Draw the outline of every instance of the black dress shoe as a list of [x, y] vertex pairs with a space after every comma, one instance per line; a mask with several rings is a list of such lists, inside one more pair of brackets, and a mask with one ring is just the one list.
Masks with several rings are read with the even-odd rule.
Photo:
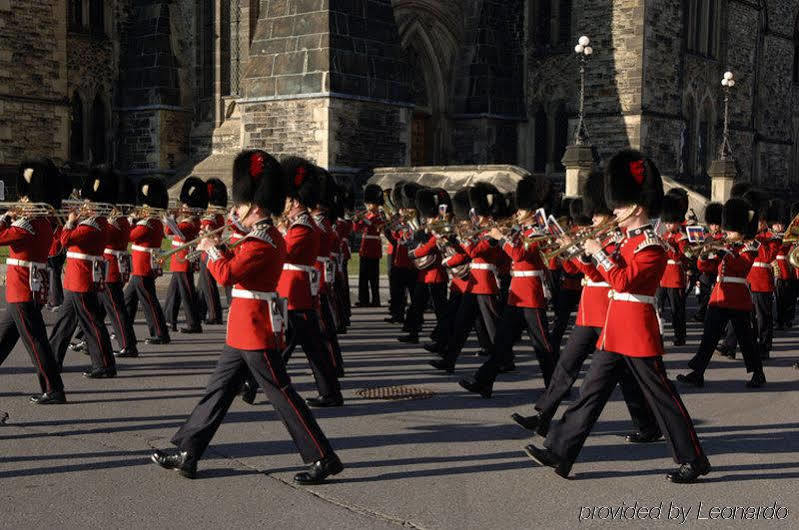
[[683, 338], [681, 339], [676, 339], [673, 341], [673, 345], [677, 347], [683, 346], [686, 344], [686, 340]]
[[714, 353], [721, 356], [728, 356], [729, 353], [726, 347], [722, 346], [718, 346], [715, 350]]
[[202, 333], [202, 329], [201, 327], [198, 327], [194, 328], [180, 328], [179, 332], [185, 334], [197, 334]]
[[568, 478], [570, 467], [564, 463], [555, 455], [547, 449], [541, 449], [531, 444], [524, 447], [524, 449], [528, 456], [540, 465], [553, 468], [557, 474], [563, 478]]
[[146, 339], [145, 338], [145, 343], [151, 345], [162, 345], [169, 344], [172, 340], [168, 337], [150, 337]]
[[388, 317], [384, 318], [384, 322], [393, 324], [400, 323], [404, 323], [404, 319], [401, 317], [397, 317], [391, 316], [393, 317]]
[[310, 406], [319, 408], [334, 407], [339, 407], [344, 405], [343, 396], [339, 395], [337, 396], [320, 396], [306, 399], [306, 403]]
[[763, 372], [755, 372], [750, 380], [746, 384], [746, 388], [761, 388], [766, 384], [766, 380], [765, 376]]
[[792, 366], [794, 370], [799, 370], [799, 361], [796, 361]]
[[627, 442], [632, 443], [651, 443], [656, 442], [662, 439], [663, 435], [660, 431], [652, 432], [643, 432], [637, 431], [627, 435], [625, 438]]
[[112, 378], [116, 376], [117, 372], [115, 368], [94, 368], [89, 371], [83, 373], [84, 378]]
[[155, 450], [151, 455], [151, 460], [162, 467], [168, 469], [174, 470], [178, 472], [184, 477], [191, 479], [196, 478], [197, 468], [197, 460], [191, 457], [188, 452], [184, 451], [178, 452], [174, 454], [168, 454], [159, 450]]
[[222, 325], [223, 323], [221, 319], [215, 319], [211, 320], [205, 320], [204, 324], [205, 323], [207, 325]]
[[492, 387], [478, 383], [477, 381], [471, 378], [464, 378], [459, 381], [459, 385], [463, 388], [470, 392], [474, 393], [479, 394], [484, 398], [489, 399], [492, 395]]
[[503, 364], [498, 367], [498, 373], [502, 374], [515, 372], [517, 369], [515, 363], [511, 362], [509, 363]]
[[243, 401], [249, 405], [253, 405], [256, 397], [257, 387], [249, 380], [245, 380], [242, 386], [241, 396]]
[[87, 350], [86, 341], [82, 340], [78, 340], [80, 341], [71, 342], [69, 346], [69, 350], [76, 352], [86, 352]]
[[405, 343], [413, 344], [417, 344], [419, 343], [419, 339], [417, 334], [412, 333], [406, 336], [398, 337], [398, 341]]
[[301, 485], [313, 485], [323, 483], [327, 477], [340, 473], [344, 468], [339, 458], [334, 454], [317, 461], [310, 465], [308, 471], [297, 473], [294, 477], [294, 482]]
[[441, 347], [438, 343], [434, 342], [430, 342], [432, 343], [427, 343], [422, 347], [429, 352], [434, 353], [440, 353], [441, 349]]
[[43, 393], [38, 395], [34, 395], [30, 397], [30, 402], [34, 404], [46, 405], [53, 404], [63, 404], [67, 403], [65, 395], [63, 391], [55, 391], [57, 392]]
[[704, 457], [699, 463], [689, 463], [683, 464], [675, 471], [666, 475], [667, 480], [674, 483], [684, 484], [696, 482], [699, 476], [707, 475], [711, 469], [710, 462]]
[[138, 357], [139, 354], [137, 350], [129, 348], [124, 348], [114, 353], [115, 357], [120, 358], [131, 358]]
[[437, 359], [429, 362], [429, 365], [436, 369], [441, 370], [447, 373], [454, 373], [454, 366], [443, 359]]
[[177, 330], [177, 323], [169, 322], [167, 322], [167, 325], [170, 327], [171, 331], [176, 332]]
[[694, 371], [693, 371], [685, 375], [679, 374], [676, 378], [679, 382], [700, 388], [704, 386], [704, 380], [703, 376]]
[[550, 420], [546, 418], [539, 412], [535, 415], [531, 416], [524, 416], [515, 412], [511, 416], [512, 420], [525, 429], [538, 434], [543, 437], [546, 437], [550, 424]]

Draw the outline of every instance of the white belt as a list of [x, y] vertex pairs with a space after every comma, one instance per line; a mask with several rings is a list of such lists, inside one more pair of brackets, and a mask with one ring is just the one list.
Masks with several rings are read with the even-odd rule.
[[183, 242], [176, 240], [172, 240], [171, 242], [173, 247], [179, 247], [186, 244]]
[[266, 301], [272, 301], [278, 297], [277, 293], [273, 292], [252, 291], [243, 289], [234, 288], [231, 292], [232, 297], [237, 298], [248, 299], [252, 299]]
[[330, 252], [331, 256], [336, 257], [340, 256], [339, 255], [339, 253], [337, 252]]
[[767, 263], [759, 262], [758, 263], [757, 261], [752, 264], [752, 267], [769, 268], [771, 268], [771, 265]]
[[312, 273], [316, 272], [316, 268], [312, 266], [300, 265], [287, 263], [283, 263], [283, 270], [295, 271], [299, 271], [308, 273]]
[[23, 260], [12, 258], [7, 258], [5, 264], [22, 267], [29, 267], [32, 265], [40, 266], [41, 267], [46, 267], [46, 263], [35, 262]]
[[676, 265], [680, 264], [679, 262], [675, 260], [669, 259], [668, 261], [667, 259], [667, 264], [670, 265]]
[[589, 279], [583, 279], [582, 283], [581, 281], [582, 286], [589, 287], [595, 287], [610, 288], [610, 285], [606, 282], [599, 282], [593, 281]]
[[496, 266], [492, 264], [484, 263], [470, 263], [470, 268], [473, 270], [487, 270], [492, 272], [496, 274]]
[[541, 277], [545, 274], [540, 270], [531, 270], [529, 271], [511, 271], [511, 277]]
[[68, 251], [66, 255], [68, 259], [69, 258], [88, 261], [104, 261], [104, 258], [101, 256], [90, 255], [82, 253], [76, 252]]
[[156, 252], [160, 250], [160, 248], [152, 247], [146, 247], [138, 245], [132, 245], [131, 250], [151, 253]]
[[119, 258], [127, 254], [127, 252], [123, 250], [105, 249], [103, 254], [107, 254], [112, 255], [118, 258]]
[[776, 257], [777, 260], [786, 260], [786, 256], [782, 255]]
[[717, 276], [717, 282], [726, 283], [733, 283], [738, 284], [747, 285], [747, 279], [739, 277], [721, 276]]
[[612, 300], [617, 301], [621, 301], [641, 303], [654, 305], [656, 301], [654, 296], [643, 295], [623, 292], [622, 293], [618, 293], [614, 291], [609, 291], [609, 296]]
[[380, 239], [380, 236], [378, 235], [363, 235], [362, 238], [365, 239]]
[[316, 258], [316, 261], [323, 263], [327, 263], [329, 260], [329, 258], [328, 257], [324, 257], [320, 256]]

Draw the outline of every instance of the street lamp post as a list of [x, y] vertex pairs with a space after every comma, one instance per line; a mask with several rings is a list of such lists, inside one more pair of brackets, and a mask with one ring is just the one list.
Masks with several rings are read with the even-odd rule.
[[711, 200], [722, 203], [729, 199], [733, 185], [737, 177], [737, 170], [729, 139], [729, 103], [731, 90], [736, 84], [733, 72], [727, 71], [723, 76], [721, 83], [724, 91], [724, 115], [723, 134], [718, 153], [718, 158], [711, 163], [708, 173], [711, 178]]
[[732, 156], [732, 152], [729, 140], [729, 106], [730, 92], [731, 88], [735, 86], [734, 74], [728, 70], [724, 75], [721, 81], [724, 92], [724, 119], [722, 143], [721, 142], [719, 153], [719, 159], [723, 161], [729, 160]]
[[575, 132], [574, 145], [581, 145], [588, 140], [588, 134], [584, 120], [585, 80], [586, 66], [588, 58], [592, 55], [593, 49], [590, 45], [590, 39], [586, 35], [579, 38], [578, 43], [573, 50], [580, 56], [580, 81], [579, 104], [579, 116], [577, 128]]

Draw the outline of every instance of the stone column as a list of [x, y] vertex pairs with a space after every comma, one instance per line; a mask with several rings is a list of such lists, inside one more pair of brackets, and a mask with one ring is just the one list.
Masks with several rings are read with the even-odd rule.
[[567, 147], [564, 155], [562, 159], [562, 163], [566, 169], [566, 176], [565, 197], [578, 197], [580, 194], [580, 187], [594, 166], [593, 154], [591, 146], [587, 145], [572, 145]]
[[713, 160], [707, 173], [711, 176], [711, 201], [723, 203], [730, 198], [731, 190], [737, 176], [737, 171], [734, 160], [729, 159], [725, 160]]

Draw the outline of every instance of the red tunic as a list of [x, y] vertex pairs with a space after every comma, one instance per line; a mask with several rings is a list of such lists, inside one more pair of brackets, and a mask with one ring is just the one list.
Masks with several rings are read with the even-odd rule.
[[[62, 225], [58, 224], [56, 227], [54, 231], [53, 231], [51, 243], [49, 248], [48, 257], [53, 257], [59, 254], [63, 247], [61, 246], [60, 237], [62, 230]], [[50, 225], [55, 224], [53, 221]]]
[[[512, 277], [508, 295], [507, 304], [515, 307], [536, 308], [545, 308], [547, 304], [543, 291], [544, 265], [541, 256], [539, 244], [525, 245], [520, 237], [510, 241], [503, 241], [502, 249], [511, 262], [511, 269], [510, 273]], [[526, 238], [534, 235], [533, 229], [526, 229], [523, 234]]]
[[397, 245], [393, 245], [393, 250], [392, 267], [407, 268], [412, 268], [413, 266], [409, 257], [409, 253], [407, 245], [401, 244], [399, 243], [403, 241], [409, 236], [405, 230], [396, 230], [391, 233], [392, 236], [397, 243]]
[[378, 258], [382, 257], [382, 246], [380, 234], [385, 223], [381, 215], [377, 213], [369, 212], [364, 219], [360, 220], [354, 224], [354, 230], [362, 233], [362, 239], [359, 254], [361, 257], [374, 258]]
[[[182, 220], [177, 226], [183, 236], [176, 234], [167, 226], [165, 228], [165, 236], [171, 236], [172, 244], [173, 247], [181, 246], [188, 241], [195, 239], [199, 235], [200, 227], [200, 220], [195, 217]], [[170, 270], [173, 272], [189, 272], [192, 268], [192, 264], [186, 258], [191, 249], [187, 248], [173, 254], [170, 258]]]
[[[417, 276], [417, 281], [427, 284], [432, 284], [445, 283], [447, 280], [447, 275], [445, 270], [441, 263], [441, 255], [437, 245], [437, 237], [430, 235], [429, 239], [424, 243], [416, 247], [412, 252], [413, 258], [422, 258], [428, 256], [434, 256], [434, 261], [429, 267], [423, 270], [419, 270]], [[404, 245], [400, 245], [402, 248]]]
[[774, 237], [773, 233], [768, 230], [757, 235], [756, 238], [760, 245], [757, 257], [754, 261], [747, 277], [752, 292], [773, 292], [774, 288], [774, 281], [771, 263], [776, 257], [782, 244], [780, 239]]
[[215, 249], [209, 251], [208, 270], [220, 285], [232, 285], [234, 290], [228, 316], [226, 343], [231, 347], [243, 350], [258, 350], [282, 348], [284, 344], [283, 336], [274, 334], [270, 316], [269, 301], [255, 298], [243, 298], [236, 292], [241, 290], [260, 295], [275, 292], [282, 269], [286, 253], [285, 243], [279, 232], [271, 223], [264, 222], [258, 224], [246, 237], [244, 241], [231, 250], [222, 251]]
[[303, 211], [294, 217], [285, 235], [286, 256], [277, 289], [280, 296], [288, 299], [288, 310], [310, 310], [316, 308], [316, 297], [312, 295], [311, 286], [312, 279], [316, 278], [318, 274], [316, 267], [321, 234], [310, 215], [307, 211]]
[[685, 270], [687, 264], [686, 262], [685, 251], [689, 241], [686, 235], [681, 232], [670, 232], [663, 237], [667, 255], [667, 265], [659, 285], [664, 288], [674, 288], [685, 289], [687, 282]]
[[493, 295], [498, 294], [498, 288], [496, 278], [496, 263], [501, 252], [498, 242], [486, 236], [482, 236], [476, 241], [470, 240], [462, 245], [463, 249], [468, 254], [471, 259], [471, 273], [467, 285], [467, 291], [474, 294]]
[[[470, 262], [470, 258], [460, 246], [458, 245], [454, 246], [455, 253], [442, 261], [442, 265], [447, 269], [451, 269]], [[472, 274], [470, 274], [463, 278], [456, 276], [450, 272], [451, 281], [450, 286], [450, 293], [462, 294], [465, 293], [468, 287], [468, 281]]]
[[[53, 230], [49, 221], [43, 217], [21, 218], [11, 223], [0, 223], [0, 246], [9, 246], [9, 260], [21, 260], [36, 263], [45, 267], [53, 237]], [[11, 303], [17, 303], [34, 301], [29, 285], [29, 266], [8, 264], [6, 272], [6, 302]]]
[[104, 257], [107, 263], [106, 283], [114, 283], [123, 281], [119, 269], [117, 253], [127, 251], [131, 227], [127, 217], [121, 216], [115, 218], [108, 223], [107, 238], [104, 253]]
[[775, 258], [779, 269], [779, 275], [778, 279], [783, 280], [788, 280], [793, 279], [793, 271], [791, 270], [791, 266], [788, 260], [788, 255], [792, 247], [791, 243], [781, 245]]
[[626, 239], [621, 242], [617, 251], [612, 256], [602, 252], [595, 256], [598, 262], [598, 270], [614, 292], [609, 304], [604, 327], [597, 343], [597, 348], [631, 357], [650, 357], [664, 354], [654, 297], [667, 262], [666, 254], [660, 239], [655, 233], [651, 226], [647, 226], [628, 231]]
[[67, 256], [63, 287], [74, 292], [92, 292], [98, 288], [93, 275], [93, 262], [97, 260], [104, 260], [104, 252], [108, 224], [105, 217], [90, 217], [71, 227], [65, 226], [61, 235], [61, 243], [67, 250]]
[[327, 216], [321, 214], [313, 215], [313, 219], [319, 231], [319, 238], [318, 255], [315, 262], [315, 266], [319, 273], [319, 279], [320, 285], [318, 290], [319, 294], [327, 294], [329, 290], [325, 278], [325, 270], [326, 264], [330, 258], [334, 235], [332, 226]]
[[729, 251], [720, 253], [720, 259], [717, 270], [718, 276], [710, 298], [709, 305], [730, 309], [750, 312], [753, 308], [752, 298], [745, 279], [750, 271], [752, 264], [758, 256], [758, 242], [753, 242], [744, 245], [739, 243], [726, 246]]
[[[130, 241], [132, 245], [132, 275], [137, 276], [156, 276], [151, 265], [151, 253], [160, 251], [164, 233], [163, 225], [161, 221], [155, 218], [149, 218], [137, 222], [136, 226], [131, 229], [130, 236]], [[153, 249], [151, 250], [140, 250], [142, 249]]]

